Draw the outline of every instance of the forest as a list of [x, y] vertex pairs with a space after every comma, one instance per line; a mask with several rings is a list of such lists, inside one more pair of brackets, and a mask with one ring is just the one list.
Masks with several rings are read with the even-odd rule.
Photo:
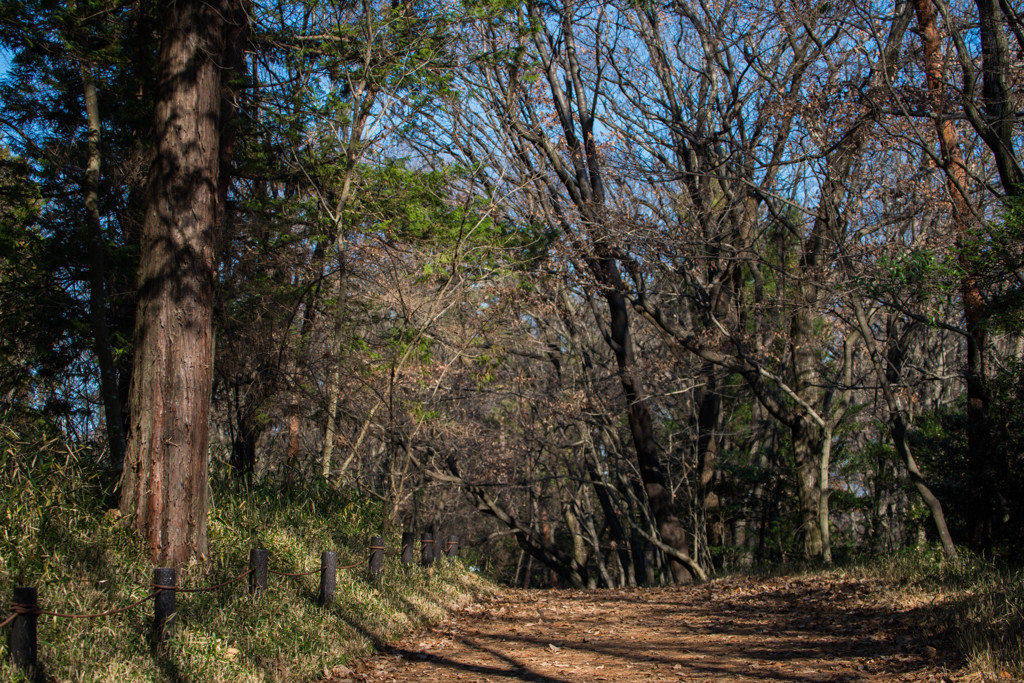
[[925, 545], [951, 560], [964, 552], [1015, 565], [1024, 553], [1024, 171], [1021, 164], [1024, 25], [1018, 0], [524, 0], [177, 0], [3, 0], [0, 9], [0, 411], [4, 489], [50, 467], [46, 458], [11, 445], [42, 440], [75, 451], [102, 504], [136, 531], [154, 561], [171, 567], [210, 554], [207, 519], [222, 490], [341, 491], [378, 504], [389, 529], [456, 529], [488, 573], [515, 586], [614, 587], [694, 582], [737, 569], [836, 565]]

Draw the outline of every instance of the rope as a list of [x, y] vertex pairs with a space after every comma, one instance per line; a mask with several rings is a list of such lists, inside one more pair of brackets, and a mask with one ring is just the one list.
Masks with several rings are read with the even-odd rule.
[[154, 586], [155, 590], [148, 595], [128, 605], [118, 608], [99, 613], [85, 614], [75, 614], [63, 613], [39, 609], [38, 607], [14, 603], [9, 607], [14, 614], [6, 620], [0, 624], [1, 627], [5, 626], [18, 615], [43, 615], [64, 618], [95, 618], [109, 616], [128, 611], [157, 596], [165, 588]]
[[[0, 629], [9, 625], [20, 615], [43, 615], [61, 618], [96, 618], [110, 616], [128, 611], [157, 596], [161, 591], [171, 591], [185, 593], [211, 592], [237, 582], [254, 572], [255, 568], [251, 568], [234, 577], [212, 586], [196, 588], [184, 588], [175, 586], [152, 584], [152, 590], [148, 595], [125, 606], [98, 613], [84, 614], [72, 614], [43, 610], [37, 607], [15, 603], [10, 604], [11, 615], [0, 623]], [[370, 546], [371, 553], [368, 557], [354, 564], [338, 567], [337, 571], [357, 568], [373, 557], [375, 551], [386, 551], [385, 546]], [[321, 571], [321, 569], [292, 573], [268, 569], [268, 573], [288, 577], [299, 577], [308, 576]], [[404, 544], [398, 551], [384, 554], [402, 554], [410, 545]], [[432, 539], [423, 539], [422, 544], [431, 544], [436, 542]], [[444, 549], [445, 553], [455, 544], [449, 543]]]
[[[369, 556], [362, 560], [354, 564], [345, 566], [337, 567], [337, 570], [344, 570], [356, 568], [360, 566], [365, 562], [369, 561], [373, 555], [372, 551]], [[376, 549], [378, 548], [371, 547], [371, 549]]]
[[169, 586], [153, 584], [153, 588], [160, 590], [165, 590], [186, 593], [191, 593], [210, 592], [239, 581], [255, 571], [251, 568], [233, 578], [218, 584], [212, 586], [196, 588], [183, 588], [175, 586]]
[[408, 544], [404, 544], [400, 549], [392, 551], [386, 551], [384, 555], [391, 556], [397, 556], [402, 554], [409, 546]]
[[338, 567], [336, 568], [339, 570], [344, 570], [356, 568], [362, 565], [363, 563], [362, 561], [355, 564]]
[[288, 577], [302, 577], [311, 575], [322, 571], [318, 568], [310, 571], [293, 573], [284, 572], [268, 569], [269, 573], [281, 576]]
[[153, 589], [148, 595], [125, 606], [98, 613], [82, 614], [74, 614], [43, 610], [38, 607], [14, 603], [9, 607], [13, 613], [9, 618], [0, 623], [0, 629], [14, 620], [19, 615], [43, 615], [61, 618], [96, 618], [110, 616], [128, 611], [155, 597], [162, 591], [169, 591], [191, 593], [210, 592], [239, 581], [254, 571], [252, 568], [233, 578], [212, 586], [188, 589], [179, 587], [155, 584], [151, 585]]

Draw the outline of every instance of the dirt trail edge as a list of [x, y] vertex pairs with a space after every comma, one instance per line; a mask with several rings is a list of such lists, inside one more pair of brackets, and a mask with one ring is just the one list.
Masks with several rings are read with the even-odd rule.
[[440, 625], [388, 646], [383, 652], [350, 668], [340, 667], [327, 679], [330, 683], [428, 681], [540, 681], [548, 683], [606, 681], [946, 681], [982, 681], [981, 675], [967, 673], [952, 657], [941, 633], [934, 631], [942, 601], [935, 596], [902, 596], [870, 580], [809, 577], [766, 579], [728, 579], [693, 587], [582, 591], [508, 591], [489, 602], [471, 606]]

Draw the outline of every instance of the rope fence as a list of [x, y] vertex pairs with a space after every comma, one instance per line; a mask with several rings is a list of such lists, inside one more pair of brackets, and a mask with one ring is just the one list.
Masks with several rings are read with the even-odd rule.
[[[322, 570], [316, 569], [304, 572], [297, 572], [293, 573], [277, 571], [276, 570], [268, 569], [269, 573], [280, 576], [287, 577], [302, 577], [309, 576], [315, 573], [318, 573]], [[358, 566], [357, 564], [352, 566]]]
[[[366, 565], [372, 580], [380, 582], [385, 556], [400, 556], [402, 566], [407, 569], [413, 564], [413, 550], [415, 535], [411, 532], [403, 532], [401, 548], [388, 552], [382, 536], [371, 537], [368, 555], [356, 563], [338, 567], [336, 552], [324, 551], [321, 555], [320, 568], [307, 571], [289, 572], [269, 568], [269, 550], [258, 548], [251, 549], [249, 568], [236, 576], [214, 585], [190, 588], [177, 586], [177, 577], [175, 568], [154, 568], [149, 594], [126, 605], [101, 612], [84, 614], [65, 613], [40, 609], [37, 587], [15, 587], [9, 607], [10, 615], [0, 623], [0, 629], [11, 627], [8, 640], [11, 658], [14, 665], [33, 675], [38, 665], [37, 622], [39, 616], [72, 619], [90, 619], [117, 615], [137, 608], [150, 600], [154, 600], [153, 640], [158, 645], [173, 635], [177, 593], [207, 593], [219, 590], [248, 578], [248, 594], [258, 595], [267, 589], [268, 574], [290, 578], [320, 575], [318, 603], [328, 607], [333, 601], [338, 571], [354, 569]], [[421, 535], [421, 565], [427, 567], [440, 557], [456, 558], [458, 554], [458, 537], [451, 535], [442, 549], [428, 532]]]
[[[170, 590], [183, 593], [195, 593], [212, 592], [224, 587], [240, 581], [252, 573], [253, 569], [251, 568], [233, 578], [223, 582], [211, 586], [195, 588], [185, 588], [173, 586], [168, 586], [155, 584], [151, 584], [154, 589], [158, 590]], [[155, 597], [155, 594], [151, 596], [149, 597]]]

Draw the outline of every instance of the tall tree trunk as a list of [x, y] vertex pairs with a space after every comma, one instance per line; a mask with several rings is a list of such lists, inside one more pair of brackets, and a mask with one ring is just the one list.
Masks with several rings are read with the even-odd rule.
[[822, 514], [822, 500], [828, 486], [827, 472], [831, 433], [828, 411], [823, 399], [819, 354], [821, 343], [816, 337], [815, 324], [819, 317], [821, 290], [827, 276], [822, 264], [828, 261], [829, 241], [840, 241], [844, 225], [840, 208], [847, 191], [846, 182], [850, 175], [857, 152], [862, 146], [865, 129], [851, 128], [831, 158], [827, 159], [827, 172], [813, 226], [801, 250], [799, 261], [799, 279], [795, 287], [795, 300], [790, 325], [790, 339], [795, 397], [803, 404], [794, 413], [789, 421], [796, 464], [802, 529], [804, 534], [804, 558], [810, 560], [825, 560], [828, 514]]
[[823, 431], [820, 461], [819, 466], [819, 479], [820, 491], [818, 516], [819, 514], [819, 527], [821, 538], [821, 554], [822, 562], [826, 565], [831, 565], [833, 561], [831, 546], [830, 524], [829, 489], [829, 478], [831, 455], [831, 443], [833, 436], [833, 424], [828, 423]]
[[121, 508], [145, 539], [154, 563], [177, 567], [195, 555], [206, 556], [207, 546], [209, 416], [213, 373], [212, 313], [218, 236], [217, 196], [220, 180], [220, 127], [223, 48], [228, 17], [235, 16], [239, 0], [181, 0], [165, 5], [159, 63], [159, 88], [155, 110], [155, 156], [150, 172], [139, 271], [139, 297], [135, 335], [134, 375], [131, 390], [132, 424], [123, 479]]
[[711, 560], [710, 547], [724, 544], [721, 525], [716, 523], [708, 524], [708, 517], [717, 513], [719, 506], [719, 498], [713, 487], [719, 444], [722, 402], [718, 384], [718, 378], [715, 365], [705, 362], [702, 366], [702, 373], [705, 379], [705, 384], [700, 394], [697, 422], [697, 469], [696, 492], [697, 524], [695, 534], [698, 540], [694, 553], [695, 559], [706, 566], [710, 566]]
[[[346, 208], [351, 197], [356, 171], [356, 165], [363, 151], [362, 144], [364, 132], [378, 93], [377, 87], [364, 80], [359, 80], [354, 89], [354, 109], [359, 113], [352, 123], [347, 142], [345, 172], [335, 207], [320, 207], [331, 212], [336, 232], [335, 238], [338, 272], [337, 294], [334, 313], [335, 319], [333, 340], [335, 348], [334, 365], [327, 382], [328, 399], [324, 441], [321, 453], [321, 476], [329, 481], [337, 432], [337, 418], [341, 396], [342, 374], [341, 351], [343, 345], [347, 305], [347, 255]], [[362, 66], [368, 71], [370, 67], [367, 63]]]
[[[675, 513], [671, 490], [659, 459], [652, 421], [636, 370], [628, 319], [627, 299], [620, 293], [622, 286], [615, 263], [606, 261], [603, 268], [614, 289], [606, 294], [610, 315], [610, 331], [609, 342], [617, 361], [619, 377], [627, 405], [627, 417], [649, 510], [662, 541], [683, 556], [689, 558], [685, 529]], [[671, 557], [669, 566], [676, 583], [691, 583], [696, 572], [679, 558]]]
[[979, 35], [982, 52], [982, 95], [986, 125], [978, 128], [978, 132], [993, 153], [1004, 192], [1011, 196], [1021, 196], [1024, 192], [1024, 178], [1014, 146], [1016, 115], [1013, 99], [1013, 89], [1010, 71], [1012, 59], [1003, 25], [1004, 17], [1003, 6], [1012, 11], [1010, 4], [1005, 5], [998, 0], [976, 0], [979, 22]]
[[335, 358], [333, 366], [329, 373], [327, 385], [327, 414], [324, 441], [321, 451], [320, 462], [321, 475], [325, 481], [329, 481], [333, 459], [333, 453], [337, 436], [338, 409], [340, 404], [343, 366], [341, 352], [344, 329], [347, 289], [343, 237], [339, 237], [338, 261], [339, 265], [338, 282], [336, 290], [336, 301], [334, 315], [334, 326], [333, 337]]
[[[612, 538], [612, 543], [618, 555], [618, 560], [622, 568], [623, 578], [623, 583], [629, 585], [636, 585], [636, 576], [633, 563], [630, 556], [630, 540], [627, 536], [609, 492], [610, 484], [600, 475], [597, 464], [595, 464], [596, 456], [592, 453], [587, 456], [586, 464], [588, 475], [601, 508], [607, 526]], [[581, 425], [581, 431], [587, 428]], [[640, 552], [638, 548], [633, 551]]]
[[[934, 0], [913, 0], [924, 52], [926, 83], [939, 142], [941, 157], [952, 207], [952, 217], [958, 241], [958, 259], [962, 268], [961, 295], [967, 334], [967, 433], [969, 460], [975, 480], [974, 495], [981, 506], [975, 520], [973, 534], [975, 543], [983, 547], [989, 546], [992, 540], [992, 511], [984, 511], [990, 483], [993, 477], [991, 431], [988, 415], [989, 399], [986, 383], [985, 357], [987, 341], [986, 324], [987, 306], [980, 290], [972, 261], [971, 232], [972, 212], [967, 195], [969, 179], [956, 128], [952, 119], [946, 112], [944, 62]], [[1001, 98], [998, 75], [986, 72], [985, 94]], [[985, 0], [979, 0], [984, 30], [985, 8], [993, 4]], [[990, 44], [982, 49], [991, 51], [994, 47]]]
[[[804, 283], [798, 286], [798, 298], [792, 318], [790, 335], [795, 393], [809, 405], [816, 407], [820, 405], [821, 384], [818, 369], [817, 351], [819, 347], [814, 338], [814, 326], [818, 296], [817, 287], [813, 282], [818, 256], [817, 243], [820, 239], [819, 228], [817, 224], [809, 240], [811, 244], [801, 256], [801, 267]], [[804, 558], [808, 560], [822, 559], [823, 545], [820, 512], [822, 491], [821, 464], [823, 437], [821, 429], [804, 410], [795, 416], [790, 425], [796, 469]]]
[[125, 442], [123, 413], [106, 312], [106, 294], [105, 247], [99, 205], [99, 189], [101, 169], [101, 153], [100, 149], [101, 127], [97, 91], [91, 73], [83, 63], [80, 70], [82, 80], [88, 128], [88, 163], [83, 185], [85, 198], [89, 268], [90, 296], [89, 303], [91, 324], [100, 372], [100, 387], [104, 408], [105, 419], [112, 470], [122, 472], [125, 454]]
[[793, 442], [793, 450], [796, 463], [797, 489], [803, 541], [803, 553], [805, 560], [821, 560], [823, 545], [819, 511], [821, 496], [820, 466], [819, 462], [821, 441], [820, 430], [808, 420], [802, 419], [797, 421], [790, 431]]

